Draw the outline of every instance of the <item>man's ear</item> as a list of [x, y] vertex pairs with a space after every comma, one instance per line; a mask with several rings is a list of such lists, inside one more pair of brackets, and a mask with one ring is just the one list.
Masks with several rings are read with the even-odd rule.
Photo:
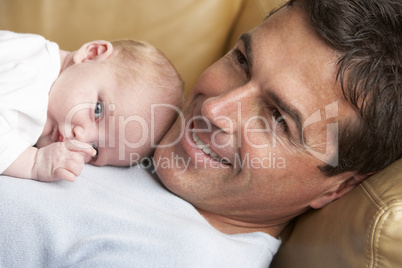
[[310, 203], [310, 207], [316, 209], [321, 208], [333, 201], [341, 197], [356, 187], [356, 186], [369, 177], [375, 173], [373, 173], [362, 175], [349, 175], [346, 173], [338, 175], [332, 178], [326, 178], [329, 180], [335, 180], [335, 185], [330, 189], [314, 200]]
[[107, 41], [101, 40], [95, 40], [97, 41], [92, 41], [85, 44], [81, 46], [81, 48], [76, 51], [73, 57], [73, 58], [74, 63], [81, 63], [85, 61], [91, 60], [95, 60], [100, 61], [107, 59], [112, 53], [113, 51], [113, 47], [111, 43]]

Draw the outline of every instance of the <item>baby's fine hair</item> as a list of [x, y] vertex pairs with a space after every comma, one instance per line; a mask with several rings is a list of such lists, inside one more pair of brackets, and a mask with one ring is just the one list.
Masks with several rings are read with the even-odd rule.
[[[146, 122], [152, 121], [154, 126], [153, 137], [152, 137], [154, 144], [158, 144], [178, 115], [178, 110], [172, 109], [173, 106], [179, 109], [184, 101], [184, 85], [183, 81], [173, 65], [165, 55], [153, 46], [143, 41], [129, 40], [112, 41], [113, 48], [114, 48], [112, 57], [110, 59], [112, 65], [115, 70], [119, 82], [122, 88], [138, 90], [138, 98], [141, 98], [141, 104]], [[165, 108], [161, 108], [152, 110], [148, 104], [162, 104]], [[165, 103], [172, 106], [166, 108]], [[150, 148], [149, 155], [154, 148]]]
[[167, 57], [159, 50], [150, 44], [144, 41], [132, 40], [119, 40], [111, 42], [113, 46], [115, 55], [112, 58], [112, 63], [115, 65], [118, 77], [122, 83], [127, 83], [130, 81], [145, 81], [150, 90], [158, 90], [157, 95], [164, 99], [164, 101], [180, 107], [183, 101], [184, 95], [184, 83], [176, 69]]

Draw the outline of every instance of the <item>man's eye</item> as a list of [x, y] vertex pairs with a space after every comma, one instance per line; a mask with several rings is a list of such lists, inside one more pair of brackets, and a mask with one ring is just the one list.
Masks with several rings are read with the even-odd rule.
[[283, 130], [283, 131], [287, 132], [288, 131], [288, 127], [284, 118], [281, 114], [276, 108], [272, 113], [273, 118], [275, 122], [275, 124], [279, 125]]
[[247, 75], [248, 76], [250, 72], [249, 67], [249, 66], [248, 62], [246, 58], [240, 50], [235, 50], [236, 59], [239, 65], [243, 68]]
[[97, 119], [101, 117], [103, 113], [103, 103], [101, 101], [97, 101], [95, 108], [94, 115], [95, 113], [95, 119]]

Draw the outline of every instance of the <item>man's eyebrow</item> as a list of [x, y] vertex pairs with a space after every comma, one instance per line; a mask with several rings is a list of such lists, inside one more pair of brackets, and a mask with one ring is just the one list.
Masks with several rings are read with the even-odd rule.
[[301, 115], [299, 111], [293, 108], [282, 100], [278, 95], [271, 91], [269, 91], [266, 93], [271, 100], [283, 111], [292, 118], [292, 120], [296, 123], [298, 140], [301, 142], [302, 140], [302, 128], [303, 124], [302, 123], [302, 119]]
[[245, 51], [248, 63], [249, 63], [249, 68], [251, 69], [253, 65], [252, 49], [251, 44], [251, 35], [248, 33], [244, 33], [240, 36], [239, 40], [243, 41], [244, 47], [245, 47]]
[[283, 8], [287, 6], [290, 7], [288, 6], [292, 6], [294, 1], [291, 2], [293, 3], [289, 3], [289, 2], [283, 4], [279, 7], [272, 9], [269, 13], [264, 19], [264, 21], [266, 20], [273, 15]]

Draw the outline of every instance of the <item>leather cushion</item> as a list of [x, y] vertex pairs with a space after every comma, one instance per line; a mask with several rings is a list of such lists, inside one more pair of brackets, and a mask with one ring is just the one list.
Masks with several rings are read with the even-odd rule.
[[372, 176], [345, 196], [319, 210], [312, 210], [296, 219], [283, 234], [283, 243], [271, 267], [398, 267], [402, 267], [402, 158], [382, 171]]

